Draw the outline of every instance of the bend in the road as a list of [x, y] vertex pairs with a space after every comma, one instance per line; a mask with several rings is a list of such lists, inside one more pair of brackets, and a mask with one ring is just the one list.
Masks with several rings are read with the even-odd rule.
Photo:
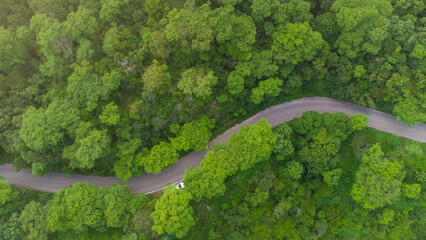
[[[280, 123], [288, 121], [301, 116], [305, 111], [317, 111], [321, 113], [327, 112], [332, 113], [342, 112], [347, 115], [351, 115], [361, 113], [369, 117], [369, 122], [368, 126], [379, 130], [425, 143], [426, 141], [426, 124], [419, 124], [409, 127], [404, 123], [396, 121], [395, 117], [391, 115], [356, 105], [338, 100], [322, 97], [312, 97], [299, 99], [273, 106], [249, 118], [243, 122], [229, 129], [224, 133], [213, 140], [209, 144], [209, 149], [214, 142], [226, 142], [229, 138], [231, 134], [237, 132], [239, 127], [245, 125], [254, 123], [262, 118], [266, 118], [271, 125], [275, 126]], [[17, 186], [43, 191], [55, 192], [76, 182], [86, 182], [92, 185], [105, 186], [109, 187], [116, 182], [120, 182], [120, 180], [114, 177], [102, 177], [78, 175], [72, 175], [69, 177], [62, 173], [49, 173], [41, 177], [37, 177], [31, 174], [29, 170], [14, 171], [11, 165], [7, 164], [5, 165], [0, 165], [0, 173], [9, 183], [19, 185]], [[199, 152], [193, 152], [183, 157], [169, 169], [163, 171], [158, 174], [145, 174], [141, 176], [133, 176], [127, 183], [131, 191], [136, 194], [141, 192], [152, 193], [163, 189], [168, 185], [180, 182], [184, 175], [185, 169], [193, 166], [198, 167], [207, 150]]]

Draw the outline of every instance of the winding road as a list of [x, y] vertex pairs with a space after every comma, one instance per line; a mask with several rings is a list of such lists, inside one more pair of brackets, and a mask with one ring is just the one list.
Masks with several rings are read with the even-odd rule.
[[[267, 119], [272, 126], [288, 121], [301, 116], [303, 112], [310, 111], [317, 111], [321, 113], [327, 112], [332, 113], [342, 112], [347, 115], [351, 115], [361, 113], [369, 117], [369, 122], [368, 127], [421, 142], [426, 143], [426, 124], [419, 124], [409, 127], [404, 123], [396, 121], [396, 117], [391, 115], [349, 103], [333, 99], [322, 97], [311, 97], [291, 101], [273, 106], [253, 116], [241, 123], [229, 129], [224, 133], [213, 140], [209, 144], [209, 149], [214, 142], [226, 142], [229, 138], [231, 134], [237, 132], [239, 127], [245, 125], [254, 123], [263, 118]], [[40, 177], [33, 176], [30, 170], [22, 170], [16, 173], [10, 164], [0, 165], [0, 174], [12, 184], [41, 191], [55, 192], [77, 182], [86, 182], [92, 185], [105, 186], [109, 187], [120, 180], [114, 177], [104, 177], [77, 175], [72, 175], [68, 177], [65, 174], [52, 172]], [[192, 166], [198, 167], [207, 150], [199, 152], [193, 152], [183, 157], [168, 170], [164, 170], [158, 174], [144, 174], [141, 176], [135, 176], [129, 179], [127, 183], [131, 192], [135, 194], [143, 192], [149, 194], [163, 189], [168, 185], [180, 182], [184, 175], [184, 170]]]

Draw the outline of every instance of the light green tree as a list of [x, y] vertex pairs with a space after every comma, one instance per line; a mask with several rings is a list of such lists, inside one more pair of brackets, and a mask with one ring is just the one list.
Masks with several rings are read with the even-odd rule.
[[339, 169], [335, 169], [325, 172], [322, 173], [324, 180], [324, 181], [329, 187], [333, 187], [338, 185], [338, 183], [343, 171], [342, 169], [338, 168]]
[[205, 171], [201, 168], [190, 168], [185, 170], [184, 182], [185, 184], [185, 190], [189, 192], [193, 197], [194, 201], [199, 201], [204, 199], [208, 199], [222, 195], [225, 192], [226, 188], [223, 177], [220, 175]]
[[388, 37], [389, 18], [393, 9], [390, 2], [383, 0], [375, 0], [371, 1], [363, 0], [336, 0], [330, 9], [336, 13], [337, 23], [342, 30], [335, 44], [340, 54], [344, 55], [353, 60], [360, 52], [364, 53], [377, 54], [380, 49], [381, 49], [383, 41]]
[[389, 225], [390, 222], [393, 221], [395, 214], [393, 210], [386, 208], [386, 210], [385, 208], [381, 214], [378, 214], [378, 217], [379, 223], [387, 225]]
[[237, 73], [236, 71], [232, 71], [229, 75], [227, 79], [227, 87], [229, 92], [233, 95], [237, 95], [243, 91], [244, 87], [244, 78]]
[[275, 97], [276, 97], [280, 94], [281, 90], [281, 86], [283, 85], [283, 80], [276, 78], [269, 78], [269, 79], [262, 81], [260, 81], [258, 86], [257, 87], [252, 89], [252, 94], [250, 97], [251, 101], [255, 103], [256, 104], [258, 104], [262, 102], [264, 98], [264, 96]]
[[167, 233], [173, 235], [174, 235], [178, 238], [183, 238], [187, 233], [192, 226], [194, 221], [193, 214], [193, 210], [189, 203], [192, 198], [191, 194], [184, 189], [180, 190], [170, 191], [176, 186], [169, 186], [166, 190], [165, 194], [156, 202], [155, 207], [155, 211], [151, 214], [154, 224], [152, 227], [153, 230], [159, 234]]
[[186, 123], [181, 127], [177, 137], [172, 139], [171, 143], [174, 149], [178, 151], [186, 151], [190, 150], [201, 151], [206, 148], [212, 136], [211, 130], [214, 126], [215, 120], [213, 119], [209, 119], [205, 116], [200, 119]]
[[261, 119], [260, 121], [250, 126], [241, 127], [238, 134], [232, 134], [227, 143], [223, 145], [218, 144], [213, 146], [213, 151], [208, 151], [200, 166], [206, 171], [221, 175], [224, 177], [230, 176], [239, 170], [245, 170], [250, 168], [255, 164], [261, 161], [268, 159], [273, 149], [276, 139], [272, 132], [271, 128], [266, 119]]
[[120, 121], [120, 115], [119, 111], [118, 106], [113, 103], [115, 102], [112, 102], [110, 103], [104, 107], [102, 114], [99, 117], [102, 123], [104, 123], [111, 126], [117, 125]]
[[138, 160], [139, 161], [139, 165], [144, 167], [144, 169], [147, 173], [151, 173], [158, 174], [162, 169], [171, 165], [178, 161], [179, 155], [176, 151], [171, 144], [164, 142], [160, 142], [160, 144], [156, 145], [152, 148], [147, 156], [140, 156]]
[[384, 154], [381, 149], [380, 144], [376, 144], [370, 148], [369, 153], [363, 156], [361, 164], [356, 174], [354, 183], [351, 191], [351, 195], [354, 200], [362, 204], [364, 208], [371, 210], [395, 203], [399, 198], [401, 194], [402, 180], [404, 178], [405, 174], [402, 163], [397, 162], [393, 162], [384, 157]]
[[162, 94], [166, 92], [167, 88], [170, 86], [171, 82], [171, 76], [168, 72], [168, 67], [164, 64], [160, 65], [160, 64], [157, 60], [153, 60], [153, 63], [147, 68], [146, 68], [144, 73], [142, 76], [142, 81], [144, 84], [144, 90], [150, 93], [158, 93]]
[[321, 34], [312, 30], [308, 23], [289, 23], [282, 27], [278, 28], [276, 32], [273, 33], [273, 44], [271, 45], [271, 49], [274, 53], [275, 59], [279, 61], [283, 61], [287, 64], [291, 65], [295, 65], [300, 62], [305, 61], [309, 61], [313, 59], [317, 53], [322, 47], [324, 42], [321, 36]]
[[4, 205], [7, 202], [11, 201], [15, 199], [19, 196], [19, 192], [14, 192], [11, 187], [8, 183], [8, 181], [5, 181], [1, 175], [0, 177], [0, 205]]
[[26, 235], [26, 239], [31, 240], [48, 240], [48, 230], [46, 222], [46, 218], [48, 209], [48, 205], [43, 205], [32, 200], [29, 204], [27, 204], [21, 213], [19, 219], [20, 224], [21, 222], [21, 228]]
[[74, 144], [69, 146], [65, 147], [63, 151], [63, 157], [70, 160], [70, 165], [72, 168], [89, 169], [93, 168], [96, 160], [102, 158], [109, 148], [110, 140], [106, 130], [103, 131], [99, 130], [93, 129], [90, 123], [83, 123], [82, 121], [76, 131], [76, 136]]
[[106, 223], [103, 216], [103, 211], [104, 205], [103, 201], [98, 201], [104, 197], [106, 190], [105, 188], [99, 188], [95, 186], [90, 186], [86, 183], [75, 183], [75, 184], [67, 188], [59, 190], [49, 204], [50, 207], [47, 213], [47, 218], [46, 220], [48, 229], [53, 232], [59, 231], [64, 232], [69, 230], [73, 230], [77, 232], [82, 232], [86, 231], [90, 228], [104, 231], [106, 227]]
[[105, 203], [104, 214], [107, 226], [114, 228], [119, 228], [123, 227], [126, 222], [126, 218], [130, 211], [129, 206], [130, 206], [130, 202], [133, 196], [129, 189], [128, 185], [126, 185], [119, 183], [115, 183], [111, 188], [110, 187], [104, 197]]
[[182, 77], [180, 81], [179, 81], [177, 85], [179, 89], [183, 91], [184, 94], [201, 98], [206, 98], [212, 94], [212, 87], [216, 85], [219, 79], [214, 75], [213, 71], [207, 71], [201, 68], [191, 68], [186, 70], [182, 73]]
[[415, 184], [403, 184], [402, 191], [403, 195], [411, 199], [412, 198], [416, 199], [417, 198], [420, 196], [421, 190], [421, 185], [417, 183], [413, 183]]

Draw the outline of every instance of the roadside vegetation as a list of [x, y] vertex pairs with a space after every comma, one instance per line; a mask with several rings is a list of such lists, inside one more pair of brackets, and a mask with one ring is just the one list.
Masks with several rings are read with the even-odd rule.
[[[12, 163], [16, 169], [30, 168], [34, 175], [41, 176], [51, 171], [102, 176], [116, 176], [124, 180], [145, 173], [158, 173], [189, 152], [203, 150], [215, 135], [273, 104], [307, 96], [328, 96], [392, 114], [409, 125], [426, 122], [426, 70], [425, 2], [419, 0], [157, 0], [0, 0], [0, 164]], [[342, 114], [322, 114], [307, 112], [300, 118], [271, 129], [265, 119], [245, 128], [223, 145], [217, 145], [207, 154], [200, 167], [186, 170], [185, 189], [177, 190], [170, 186], [161, 196], [132, 195], [126, 185], [118, 184], [109, 189], [78, 183], [55, 194], [19, 189], [0, 179], [0, 239], [319, 239], [425, 239], [424, 215], [425, 145], [364, 127], [368, 120], [362, 116], [347, 117]]]
[[426, 145], [365, 127], [369, 120], [365, 116], [359, 115], [348, 117], [342, 114], [320, 114], [316, 112], [305, 112], [302, 117], [277, 126], [272, 129], [264, 119], [255, 124], [241, 128], [238, 134], [234, 134], [227, 143], [215, 145], [206, 155], [199, 168], [188, 168], [184, 179], [185, 189], [178, 189], [173, 185], [165, 189], [164, 193], [148, 196], [144, 194], [132, 195], [127, 186], [117, 183], [110, 189], [78, 183], [60, 191], [56, 194], [41, 193], [26, 189], [20, 190], [2, 181], [0, 189], [2, 198], [0, 238], [9, 239], [117, 239], [321, 239], [339, 238], [358, 239], [421, 239], [425, 236], [423, 220], [425, 199], [421, 189], [425, 187], [425, 157]]

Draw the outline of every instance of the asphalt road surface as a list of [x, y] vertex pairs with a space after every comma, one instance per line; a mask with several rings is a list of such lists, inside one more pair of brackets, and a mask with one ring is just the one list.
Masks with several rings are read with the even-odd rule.
[[[301, 116], [303, 112], [310, 111], [317, 111], [321, 113], [327, 112], [332, 113], [342, 112], [347, 115], [351, 115], [361, 113], [369, 117], [369, 122], [368, 126], [385, 132], [426, 143], [426, 124], [419, 124], [409, 127], [405, 124], [397, 121], [394, 116], [349, 103], [333, 99], [322, 97], [312, 97], [308, 98], [299, 99], [273, 106], [251, 117], [245, 121], [229, 129], [224, 133], [209, 143], [209, 148], [215, 142], [226, 142], [229, 138], [231, 134], [237, 132], [239, 127], [245, 125], [254, 123], [263, 118], [267, 119], [270, 124], [274, 126], [282, 122], [288, 121]], [[10, 164], [5, 165], [0, 165], [0, 174], [12, 184], [41, 191], [57, 192], [59, 190], [77, 182], [86, 182], [91, 185], [106, 186], [110, 187], [113, 183], [121, 181], [114, 177], [104, 177], [77, 175], [72, 175], [68, 177], [62, 173], [49, 173], [41, 177], [33, 176], [30, 170], [22, 170], [16, 173]], [[144, 174], [141, 176], [135, 176], [128, 180], [128, 184], [131, 192], [135, 194], [143, 192], [149, 194], [164, 189], [168, 185], [180, 182], [183, 178], [185, 169], [193, 166], [198, 167], [207, 150], [199, 152], [193, 152], [183, 157], [169, 169], [164, 170], [158, 174]]]

